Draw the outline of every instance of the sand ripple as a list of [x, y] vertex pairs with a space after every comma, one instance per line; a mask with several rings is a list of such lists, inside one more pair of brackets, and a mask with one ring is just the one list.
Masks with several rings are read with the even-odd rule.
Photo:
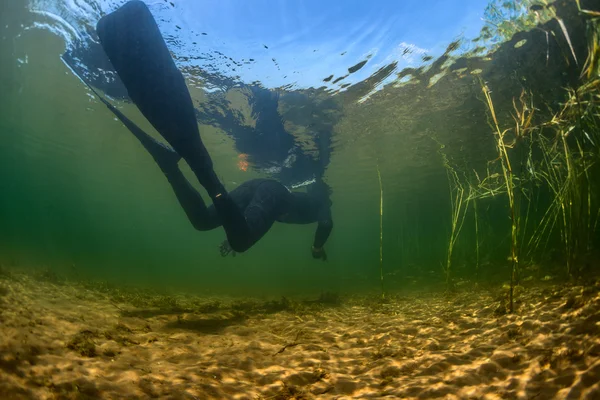
[[472, 290], [467, 293], [395, 296], [384, 304], [368, 298], [348, 298], [333, 307], [317, 303], [296, 309], [287, 303], [269, 302], [269, 308], [255, 310], [226, 299], [196, 299], [196, 309], [166, 310], [159, 307], [138, 307], [109, 300], [106, 296], [82, 286], [53, 284], [14, 274], [0, 280], [0, 399], [147, 399], [342, 399], [346, 398], [459, 399], [600, 399], [600, 286], [530, 287], [519, 296], [519, 309], [515, 315], [503, 315], [498, 310], [497, 290]]

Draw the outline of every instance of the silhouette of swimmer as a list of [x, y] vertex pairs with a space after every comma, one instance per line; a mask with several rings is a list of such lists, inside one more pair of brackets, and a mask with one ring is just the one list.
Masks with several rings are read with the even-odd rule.
[[[131, 99], [147, 119], [168, 143], [171, 148], [156, 141], [90, 87], [95, 94], [122, 123], [132, 132], [154, 159], [168, 180], [179, 202], [191, 223], [197, 230], [208, 231], [223, 225], [227, 239], [220, 246], [221, 255], [225, 256], [231, 253], [246, 251], [266, 234], [275, 221], [292, 224], [318, 223], [311, 251], [314, 258], [327, 260], [323, 247], [333, 228], [328, 187], [320, 179], [309, 187], [306, 193], [292, 192], [279, 182], [271, 179], [255, 179], [247, 181], [228, 193], [214, 171], [211, 158], [201, 140], [192, 101], [183, 76], [176, 66], [154, 19], [144, 2], [134, 0], [127, 3], [115, 11], [101, 18], [97, 25], [97, 32], [102, 46], [126, 88]], [[200, 183], [206, 190], [213, 204], [207, 207], [203, 199], [187, 180], [178, 167], [178, 161], [182, 158], [186, 161]]]

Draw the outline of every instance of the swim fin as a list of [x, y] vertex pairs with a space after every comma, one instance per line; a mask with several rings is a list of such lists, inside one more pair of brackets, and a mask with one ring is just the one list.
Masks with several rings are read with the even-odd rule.
[[182, 157], [172, 149], [165, 145], [157, 141], [153, 138], [105, 99], [101, 96], [85, 81], [84, 81], [89, 88], [108, 109], [127, 127], [154, 159], [163, 172], [168, 172], [174, 168], [177, 168], [177, 163]]
[[180, 155], [184, 158], [205, 188], [210, 192], [212, 186], [221, 184], [216, 182], [211, 159], [201, 140], [191, 97], [182, 74], [176, 66], [156, 23], [149, 9], [142, 1], [134, 0], [128, 2], [115, 11], [102, 17], [97, 24], [97, 32], [103, 48], [126, 88], [131, 99], [148, 120], [173, 148]]

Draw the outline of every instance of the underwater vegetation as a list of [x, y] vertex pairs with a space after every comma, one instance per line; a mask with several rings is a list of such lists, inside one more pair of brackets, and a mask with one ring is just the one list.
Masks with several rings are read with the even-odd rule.
[[[497, 158], [489, 160], [484, 170], [465, 163], [453, 162], [444, 151], [444, 145], [440, 142], [440, 152], [447, 174], [450, 193], [451, 228], [447, 248], [447, 257], [443, 270], [450, 289], [454, 249], [468, 214], [472, 208], [476, 241], [473, 250], [476, 254], [477, 271], [479, 270], [480, 250], [479, 224], [481, 220], [477, 210], [487, 203], [504, 199], [506, 216], [510, 222], [507, 227], [510, 243], [510, 251], [506, 258], [511, 262], [508, 312], [514, 311], [515, 288], [519, 285], [523, 265], [535, 265], [549, 248], [559, 248], [564, 267], [564, 275], [576, 279], [592, 272], [590, 266], [598, 261], [594, 246], [597, 241], [600, 216], [600, 98], [600, 24], [597, 12], [580, 9], [580, 14], [586, 17], [588, 56], [581, 68], [580, 80], [576, 86], [564, 88], [564, 99], [556, 109], [540, 100], [533, 91], [523, 89], [520, 96], [512, 98], [512, 110], [498, 110], [494, 102], [494, 93], [480, 77], [481, 99], [487, 107], [489, 131], [485, 134], [493, 136]], [[562, 30], [570, 47], [562, 54], [568, 61], [579, 65], [566, 30]]]

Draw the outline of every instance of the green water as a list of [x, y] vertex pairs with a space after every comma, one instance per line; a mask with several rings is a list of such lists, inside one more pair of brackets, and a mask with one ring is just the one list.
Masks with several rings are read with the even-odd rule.
[[[222, 229], [197, 233], [187, 220], [167, 182], [140, 145], [97, 100], [90, 99], [83, 85], [59, 59], [66, 46], [60, 38], [42, 30], [21, 31], [15, 21], [28, 21], [26, 8], [5, 0], [2, 11], [0, 61], [0, 263], [30, 268], [49, 267], [61, 273], [85, 278], [220, 293], [253, 294], [300, 294], [320, 292], [376, 292], [380, 290], [380, 190], [377, 178], [378, 163], [383, 178], [383, 266], [385, 287], [389, 292], [444, 283], [443, 265], [445, 261], [451, 220], [447, 174], [433, 136], [446, 145], [446, 152], [481, 172], [496, 153], [477, 74], [449, 73], [431, 87], [423, 82], [399, 87], [387, 86], [364, 102], [356, 102], [365, 92], [360, 85], [334, 97], [344, 110], [335, 130], [343, 142], [334, 151], [325, 178], [332, 188], [334, 230], [326, 245], [329, 262], [313, 261], [310, 251], [315, 225], [299, 226], [278, 224], [251, 250], [234, 258], [221, 258], [217, 247], [225, 237]], [[544, 36], [534, 30], [505, 43], [485, 62], [481, 58], [463, 59], [471, 71], [479, 68], [492, 91], [500, 119], [509, 122], [513, 99], [523, 87], [535, 94], [537, 103], [551, 109], [538, 115], [549, 115], [565, 97], [564, 87], [577, 85], [587, 50], [585, 21], [571, 1], [561, 10], [580, 64], [574, 65], [557, 24], [549, 25], [558, 39], [547, 46]], [[479, 202], [479, 237], [475, 235], [474, 215], [469, 210], [453, 256], [453, 279], [480, 277], [506, 283], [510, 277], [510, 224], [505, 196]], [[237, 154], [231, 141], [211, 127], [201, 126], [202, 138], [212, 155], [218, 174], [237, 182], [259, 175], [237, 170]], [[557, 230], [546, 249], [533, 257], [542, 267], [538, 277], [564, 272]], [[145, 128], [149, 126], [133, 106], [125, 106], [125, 113]], [[514, 48], [521, 38], [528, 38], [527, 46]], [[477, 239], [481, 246], [478, 266], [475, 253]], [[595, 230], [592, 249], [598, 248], [598, 234]], [[433, 76], [438, 65], [421, 75]], [[17, 62], [27, 55], [27, 64]]]

